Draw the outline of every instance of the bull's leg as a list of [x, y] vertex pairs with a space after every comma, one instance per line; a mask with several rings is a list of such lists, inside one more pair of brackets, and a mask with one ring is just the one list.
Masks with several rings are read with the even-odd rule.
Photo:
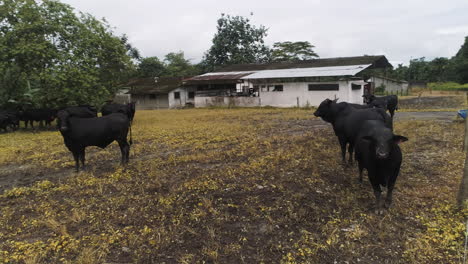
[[346, 158], [345, 160], [346, 150], [346, 143], [347, 143], [345, 139], [341, 137], [338, 137], [341, 149], [342, 161], [343, 164], [346, 164]]
[[72, 152], [75, 162], [75, 168], [76, 172], [79, 172], [79, 151], [75, 151], [77, 150], [73, 151]]
[[393, 120], [395, 109], [389, 109], [390, 115]]
[[350, 142], [348, 147], [349, 159], [349, 164], [352, 165], [353, 163], [353, 156], [354, 148], [354, 144]]
[[123, 165], [128, 163], [129, 159], [129, 150], [130, 148], [128, 142], [125, 140], [119, 140], [118, 143], [121, 150], [121, 156], [122, 154], [121, 162]]
[[394, 173], [389, 179], [389, 181], [387, 185], [388, 186], [386, 198], [385, 203], [385, 207], [389, 209], [392, 203], [392, 198], [393, 190], [396, 180], [397, 177], [399, 173], [400, 168], [398, 167], [394, 172]]
[[27, 129], [28, 124], [28, 120], [27, 120], [23, 122], [25, 123], [25, 129]]
[[363, 181], [363, 169], [364, 169], [361, 163], [361, 162], [358, 161], [359, 173], [359, 183], [362, 183]]
[[80, 151], [79, 156], [79, 157], [81, 161], [82, 166], [82, 170], [85, 170], [85, 148], [84, 148]]
[[375, 168], [371, 168], [366, 169], [368, 170], [368, 174], [369, 180], [370, 181], [373, 188], [374, 193], [376, 200], [376, 204], [375, 213], [378, 214], [383, 214], [383, 200], [382, 202], [381, 195], [382, 191], [378, 180], [377, 179], [377, 175]]

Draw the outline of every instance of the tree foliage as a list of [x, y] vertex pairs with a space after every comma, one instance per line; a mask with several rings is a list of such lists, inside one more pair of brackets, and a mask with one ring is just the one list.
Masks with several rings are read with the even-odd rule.
[[459, 83], [468, 83], [468, 35], [465, 39], [464, 43], [461, 47], [459, 51], [457, 53], [451, 60], [452, 64], [451, 67], [453, 71], [454, 82], [455, 81]]
[[165, 56], [165, 62], [166, 68], [163, 76], [177, 77], [198, 75], [200, 71], [196, 65], [191, 64], [189, 60], [185, 59], [184, 52], [181, 51], [176, 53], [172, 52]]
[[155, 55], [154, 57], [150, 57], [142, 58], [138, 66], [138, 76], [141, 77], [153, 77], [160, 76], [164, 73], [165, 69], [165, 67], [164, 63], [159, 60]]
[[454, 57], [450, 58], [438, 57], [428, 62], [424, 57], [410, 60], [409, 66], [405, 66], [401, 64], [390, 73], [393, 77], [410, 81], [442, 82], [455, 82], [463, 84], [468, 82], [468, 37], [465, 37], [465, 41]]
[[271, 54], [271, 59], [274, 61], [289, 61], [304, 60], [308, 60], [318, 56], [318, 54], [313, 51], [314, 46], [310, 44], [311, 43], [307, 41], [303, 41], [293, 42], [288, 41], [284, 42], [278, 42], [274, 43]]
[[410, 81], [417, 81], [438, 82], [447, 81], [449, 74], [450, 60], [442, 57], [436, 58], [431, 61], [428, 61], [423, 57], [419, 58], [410, 60], [409, 66], [405, 66], [400, 64], [391, 72], [391, 76], [395, 78]]
[[180, 51], [178, 52], [174, 52], [168, 53], [165, 57], [164, 61], [160, 61], [157, 57], [149, 57], [141, 59], [140, 63], [138, 67], [138, 77], [176, 77], [191, 76], [201, 73], [198, 65], [191, 64], [189, 60], [184, 57], [184, 52]]
[[[0, 0], [0, 104], [10, 101], [23, 102], [29, 100], [35, 107], [86, 103], [99, 104], [112, 94], [115, 86], [126, 78], [129, 71], [133, 66], [132, 59], [139, 57], [138, 51], [128, 43], [126, 36], [115, 36], [107, 22], [98, 20], [88, 14], [75, 13], [72, 7], [57, 1], [47, 0], [40, 1], [28, 0]], [[32, 91], [36, 91], [31, 98], [26, 98]]]
[[264, 39], [267, 35], [267, 29], [263, 26], [258, 27], [251, 25], [249, 19], [241, 16], [232, 16], [222, 14], [217, 23], [217, 32], [213, 38], [211, 48], [206, 52], [202, 63], [209, 71], [216, 67], [225, 65], [241, 63], [258, 63], [268, 61], [270, 58], [270, 49], [264, 44]]

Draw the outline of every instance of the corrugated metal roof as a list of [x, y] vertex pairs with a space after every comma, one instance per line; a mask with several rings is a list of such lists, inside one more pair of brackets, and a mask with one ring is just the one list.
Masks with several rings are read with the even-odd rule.
[[345, 57], [329, 58], [324, 58], [308, 60], [298, 61], [292, 61], [276, 62], [257, 64], [237, 64], [225, 66], [215, 71], [216, 72], [228, 72], [251, 71], [267, 70], [286, 69], [304, 68], [321, 67], [346, 66], [372, 64], [372, 68], [381, 68], [392, 67], [384, 55], [380, 55], [372, 56], [366, 55], [364, 56]]
[[339, 76], [353, 76], [363, 70], [370, 66], [372, 64], [367, 64], [365, 65], [339, 66], [331, 67], [325, 67], [303, 68], [290, 69], [268, 70], [258, 71], [241, 78], [243, 79], [259, 79], [282, 78], [310, 77], [316, 77]]
[[128, 93], [133, 94], [166, 94], [175, 89], [182, 86], [183, 77], [163, 77], [157, 78], [150, 77], [146, 78], [139, 78], [130, 80], [129, 82], [122, 86], [131, 88]]
[[214, 72], [208, 73], [190, 78], [183, 80], [186, 81], [201, 81], [220, 80], [237, 80], [242, 79], [242, 77], [246, 76], [255, 72], [251, 71], [241, 71], [239, 72]]

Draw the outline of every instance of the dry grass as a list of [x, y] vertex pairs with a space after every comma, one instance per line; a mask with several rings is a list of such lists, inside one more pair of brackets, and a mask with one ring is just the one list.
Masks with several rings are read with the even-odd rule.
[[[119, 152], [116, 144], [105, 150], [90, 149], [88, 161], [89, 170], [75, 175], [71, 156], [65, 148], [58, 132], [22, 132], [0, 135], [0, 175], [4, 175], [6, 169], [14, 171], [18, 178], [26, 177], [38, 181], [18, 188], [7, 188], [0, 198], [0, 262], [11, 263], [101, 263], [105, 262], [172, 263], [345, 263], [456, 263], [461, 255], [465, 214], [453, 207], [463, 164], [461, 149], [463, 124], [454, 122], [403, 121], [396, 124], [396, 132], [411, 138], [402, 146], [405, 158], [394, 196], [394, 206], [383, 217], [372, 214], [373, 197], [369, 183], [357, 184], [357, 168], [343, 169], [339, 162], [337, 142], [330, 127], [313, 118], [310, 111], [298, 109], [195, 109], [174, 111], [141, 111], [137, 113], [130, 164], [126, 169], [118, 166]], [[25, 163], [32, 168], [17, 168]]]

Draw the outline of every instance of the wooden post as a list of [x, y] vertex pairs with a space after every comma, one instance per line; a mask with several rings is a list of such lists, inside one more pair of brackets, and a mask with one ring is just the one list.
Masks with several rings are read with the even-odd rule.
[[468, 155], [466, 155], [465, 159], [463, 176], [461, 181], [457, 198], [457, 203], [460, 209], [461, 208], [462, 208], [464, 204], [465, 201], [468, 200]]
[[297, 98], [297, 107], [299, 108], [300, 107], [299, 98], [298, 96]]
[[457, 202], [459, 207], [461, 208], [466, 200], [468, 200], [468, 117], [466, 118], [465, 119], [465, 130], [464, 147], [463, 149], [465, 153], [465, 158], [464, 171], [459, 190], [457, 198]]
[[465, 119], [465, 134], [464, 141], [463, 150], [464, 152], [468, 152], [468, 115]]

